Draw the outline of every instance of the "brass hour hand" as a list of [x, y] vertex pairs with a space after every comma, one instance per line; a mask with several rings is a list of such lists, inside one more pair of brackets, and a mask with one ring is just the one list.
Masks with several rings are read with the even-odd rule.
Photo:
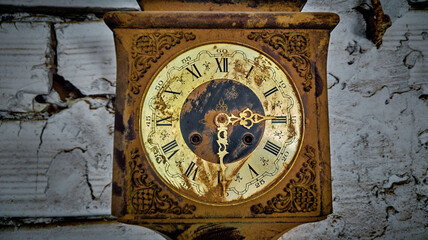
[[246, 108], [245, 110], [240, 113], [239, 112], [239, 117], [236, 117], [233, 115], [230, 116], [229, 119], [232, 124], [235, 124], [238, 120], [239, 122], [239, 124], [248, 129], [250, 129], [254, 124], [255, 123], [259, 123], [259, 122], [271, 119], [275, 119], [277, 117], [271, 116], [264, 116], [257, 113], [253, 113], [249, 108]]
[[229, 119], [227, 115], [223, 113], [221, 113], [216, 116], [215, 121], [215, 122], [217, 126], [217, 142], [219, 146], [218, 154], [220, 162], [221, 178], [222, 190], [223, 196], [226, 196], [226, 186], [227, 182], [226, 177], [226, 167], [224, 163], [224, 158], [228, 153], [226, 149], [227, 145], [228, 145], [227, 132], [227, 127], [229, 124]]

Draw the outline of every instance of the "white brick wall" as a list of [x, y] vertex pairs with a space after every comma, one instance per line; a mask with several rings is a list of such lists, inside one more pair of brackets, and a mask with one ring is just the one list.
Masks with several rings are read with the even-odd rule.
[[[115, 90], [115, 60], [112, 34], [101, 20], [90, 17], [80, 21], [63, 19], [58, 17], [42, 17], [31, 14], [5, 14], [0, 27], [0, 180], [0, 215], [3, 224], [11, 223], [16, 225], [0, 229], [0, 239], [163, 239], [160, 235], [144, 228], [116, 223], [112, 221], [87, 224], [86, 220], [110, 215], [111, 170], [113, 142], [113, 112], [111, 100]], [[319, 1], [309, 0], [303, 11], [325, 11], [339, 13], [341, 22], [332, 33], [328, 62], [329, 107], [334, 207], [334, 213], [324, 221], [302, 225], [285, 234], [281, 239], [427, 239], [428, 199], [428, 116], [428, 11], [410, 10], [406, 1], [400, 0], [382, 1], [385, 12], [391, 16], [393, 24], [385, 34], [383, 46], [377, 50], [374, 44], [365, 38], [365, 24], [361, 14], [352, 9], [362, 1], [355, 0], [337, 1], [327, 0]], [[31, 6], [72, 7], [137, 8], [135, 1], [19, 1], [0, 0], [0, 4]], [[53, 74], [58, 74], [69, 91], [80, 91], [81, 95], [69, 95], [67, 100], [59, 93]], [[59, 224], [43, 225], [62, 218], [77, 219], [83, 225]], [[56, 58], [58, 65], [52, 66]]]

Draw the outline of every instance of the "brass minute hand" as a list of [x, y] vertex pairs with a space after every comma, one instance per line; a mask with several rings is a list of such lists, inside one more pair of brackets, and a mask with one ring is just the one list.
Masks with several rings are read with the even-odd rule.
[[248, 108], [246, 108], [246, 109], [239, 113], [239, 117], [237, 117], [232, 114], [230, 115], [232, 116], [228, 116], [228, 119], [230, 123], [234, 124], [239, 121], [239, 124], [248, 129], [250, 129], [254, 124], [255, 123], [259, 123], [259, 122], [271, 119], [275, 119], [277, 117], [273, 116], [265, 116], [255, 113], [254, 113]]

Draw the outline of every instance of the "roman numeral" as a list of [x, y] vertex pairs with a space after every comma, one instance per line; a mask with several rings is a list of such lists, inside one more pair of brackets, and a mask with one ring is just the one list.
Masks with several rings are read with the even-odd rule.
[[162, 149], [165, 154], [165, 156], [168, 152], [173, 151], [170, 155], [169, 154], [168, 160], [174, 155], [178, 152], [179, 149], [172, 150], [177, 147], [178, 147], [178, 145], [175, 140], [174, 140], [169, 143], [163, 146], [162, 145]]
[[276, 92], [277, 91], [278, 91], [277, 87], [275, 87], [271, 89], [264, 93], [264, 96], [267, 97], [272, 94]]
[[173, 91], [165, 90], [166, 93], [176, 94], [177, 95], [181, 95], [181, 92], [177, 92]]
[[[228, 58], [223, 58], [220, 60], [217, 58], [215, 58], [217, 63], [218, 69], [221, 72], [228, 72]], [[221, 64], [222, 63], [224, 64]], [[221, 66], [222, 65], [224, 66]]]
[[185, 69], [190, 72], [194, 77], [199, 78], [202, 76], [197, 68], [195, 64], [194, 63], [191, 67], [191, 69], [187, 68]]
[[197, 166], [194, 170], [193, 168], [197, 165], [193, 162], [191, 162], [185, 173], [185, 174], [189, 179], [190, 175], [194, 174], [193, 175], [192, 180], [195, 180], [197, 174], [198, 168]]
[[245, 78], [248, 78], [254, 67], [255, 66], [251, 66], [251, 67], [247, 74]]
[[269, 141], [268, 140], [264, 148], [264, 149], [273, 154], [276, 156], [278, 155], [281, 149], [282, 148], [273, 143]]
[[283, 124], [287, 123], [287, 117], [285, 116], [276, 116], [275, 119], [272, 119], [272, 123], [285, 123]]
[[171, 117], [167, 117], [162, 119], [156, 120], [156, 126], [172, 126], [172, 117], [170, 116]]
[[248, 165], [250, 172], [252, 178], [257, 177], [259, 175], [249, 163]]

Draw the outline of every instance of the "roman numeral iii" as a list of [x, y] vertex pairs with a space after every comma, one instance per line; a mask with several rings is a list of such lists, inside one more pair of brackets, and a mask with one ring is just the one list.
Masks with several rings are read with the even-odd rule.
[[275, 119], [272, 119], [272, 123], [282, 123], [286, 124], [287, 122], [287, 116], [276, 116]]

